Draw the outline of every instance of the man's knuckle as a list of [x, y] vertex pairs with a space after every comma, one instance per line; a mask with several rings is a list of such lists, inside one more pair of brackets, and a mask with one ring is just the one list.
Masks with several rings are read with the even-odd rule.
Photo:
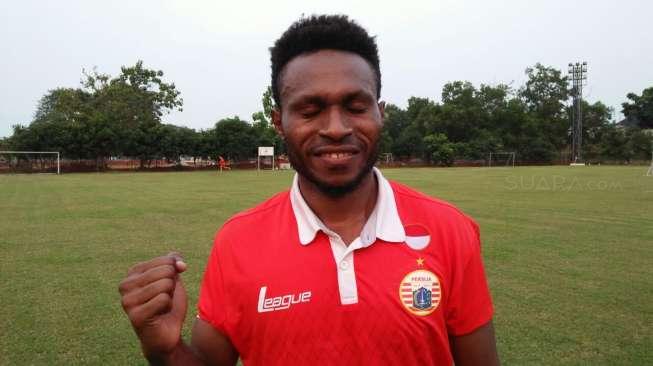
[[166, 265], [164, 271], [166, 277], [174, 277], [177, 273], [175, 268], [172, 264], [170, 265]]
[[172, 298], [168, 293], [164, 292], [163, 293], [159, 293], [155, 298], [156, 302], [163, 306], [165, 306], [172, 302]]
[[169, 278], [166, 278], [161, 280], [161, 285], [162, 291], [167, 292], [168, 292], [175, 288], [174, 287], [175, 285], [173, 280]]

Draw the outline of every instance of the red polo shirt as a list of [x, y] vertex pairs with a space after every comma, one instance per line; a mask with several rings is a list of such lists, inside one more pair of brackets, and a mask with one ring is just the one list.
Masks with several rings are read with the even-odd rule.
[[295, 182], [291, 191], [278, 194], [260, 205], [228, 220], [216, 236], [202, 284], [199, 302], [199, 316], [230, 338], [245, 365], [344, 364], [384, 365], [395, 364], [452, 365], [448, 335], [464, 335], [489, 322], [493, 310], [481, 259], [478, 227], [472, 220], [450, 204], [429, 197], [396, 183], [390, 183], [375, 169], [379, 186], [378, 204], [359, 237], [347, 246], [317, 218], [303, 200]]

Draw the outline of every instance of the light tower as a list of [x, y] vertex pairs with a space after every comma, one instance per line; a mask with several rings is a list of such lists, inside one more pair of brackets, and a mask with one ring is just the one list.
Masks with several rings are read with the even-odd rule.
[[572, 83], [572, 95], [573, 99], [572, 118], [572, 142], [571, 157], [572, 163], [582, 163], [582, 137], [583, 133], [582, 124], [582, 109], [581, 105], [582, 97], [582, 87], [587, 83], [587, 62], [578, 63], [569, 63], [568, 68], [568, 73]]

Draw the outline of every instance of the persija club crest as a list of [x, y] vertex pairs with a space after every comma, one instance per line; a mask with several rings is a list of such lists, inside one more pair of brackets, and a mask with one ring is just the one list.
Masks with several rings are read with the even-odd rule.
[[431, 314], [439, 305], [441, 297], [440, 281], [436, 275], [428, 270], [421, 269], [409, 273], [405, 276], [400, 285], [399, 292], [401, 302], [408, 311], [416, 315], [424, 316]]

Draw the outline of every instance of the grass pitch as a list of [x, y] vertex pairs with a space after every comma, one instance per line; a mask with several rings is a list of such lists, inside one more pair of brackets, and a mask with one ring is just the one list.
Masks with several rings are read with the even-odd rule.
[[[649, 364], [653, 358], [653, 177], [644, 177], [645, 167], [601, 167], [386, 169], [385, 176], [454, 203], [476, 219], [481, 226], [484, 258], [496, 309], [495, 321], [500, 355], [504, 364], [593, 364]], [[88, 174], [0, 176], [0, 365], [143, 364], [138, 343], [120, 306], [117, 285], [132, 264], [178, 248], [185, 256], [190, 268], [184, 278], [191, 300], [188, 325], [192, 319], [200, 279], [215, 231], [228, 217], [289, 186], [292, 174], [288, 172], [233, 171], [229, 172]]]

